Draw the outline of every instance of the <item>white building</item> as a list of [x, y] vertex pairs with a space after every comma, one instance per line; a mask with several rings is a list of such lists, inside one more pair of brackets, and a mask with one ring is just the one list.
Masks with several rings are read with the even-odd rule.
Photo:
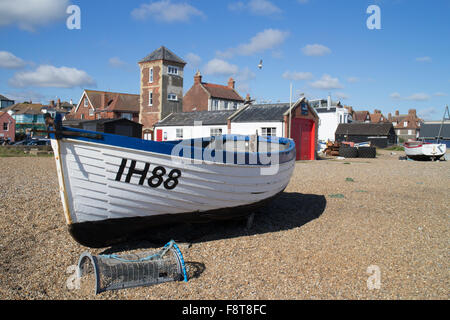
[[319, 117], [319, 122], [318, 139], [324, 142], [328, 140], [333, 141], [335, 140], [335, 132], [337, 128], [340, 123], [350, 123], [352, 120], [351, 115], [348, 110], [341, 105], [339, 101], [335, 102], [331, 100], [331, 96], [327, 96], [329, 97], [326, 99], [309, 100], [310, 104], [316, 111]]

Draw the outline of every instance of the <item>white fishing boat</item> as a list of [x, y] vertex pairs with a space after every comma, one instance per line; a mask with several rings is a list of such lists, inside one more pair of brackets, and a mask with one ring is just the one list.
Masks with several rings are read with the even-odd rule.
[[437, 160], [441, 158], [446, 152], [446, 145], [441, 143], [430, 143], [419, 141], [409, 141], [404, 143], [404, 149], [407, 157], [414, 160], [428, 161], [433, 160]]
[[[83, 130], [61, 126], [59, 121], [55, 119], [55, 125], [48, 130], [54, 152], [62, 202], [65, 216], [71, 235], [81, 244], [92, 247], [101, 247], [128, 239], [139, 233], [148, 232], [153, 228], [180, 222], [207, 221], [213, 219], [226, 219], [249, 214], [284, 190], [288, 184], [294, 168], [296, 151], [293, 139], [228, 135], [209, 138], [178, 141], [159, 142]], [[257, 149], [251, 150], [255, 144]]]

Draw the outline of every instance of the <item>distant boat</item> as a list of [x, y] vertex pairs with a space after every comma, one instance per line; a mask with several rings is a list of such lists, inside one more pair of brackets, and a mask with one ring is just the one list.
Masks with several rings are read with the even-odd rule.
[[62, 202], [66, 220], [72, 237], [81, 244], [90, 247], [102, 247], [130, 239], [139, 234], [150, 233], [158, 227], [160, 232], [167, 225], [180, 222], [191, 222], [233, 218], [248, 215], [284, 190], [288, 184], [294, 170], [296, 151], [294, 141], [286, 138], [228, 135], [189, 140], [159, 142], [66, 127], [62, 127], [58, 119], [48, 131], [54, 152]]
[[427, 161], [440, 159], [446, 152], [446, 145], [437, 143], [430, 143], [419, 141], [410, 141], [404, 143], [404, 149], [407, 157], [414, 160]]

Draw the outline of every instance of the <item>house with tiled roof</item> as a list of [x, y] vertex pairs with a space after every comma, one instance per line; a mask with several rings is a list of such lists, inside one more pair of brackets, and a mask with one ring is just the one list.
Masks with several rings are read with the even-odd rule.
[[15, 124], [16, 134], [25, 134], [29, 133], [31, 129], [45, 129], [44, 113], [42, 110], [45, 106], [40, 103], [31, 103], [25, 102], [23, 103], [17, 103], [13, 105], [6, 108], [2, 109], [2, 111], [6, 112], [15, 120]]
[[385, 123], [389, 122], [387, 117], [386, 117], [382, 114], [381, 110], [376, 109], [375, 108], [374, 113], [370, 114], [370, 122], [373, 123]]
[[4, 112], [0, 111], [0, 145], [6, 141], [13, 142], [15, 141], [15, 125], [16, 121], [6, 112]]
[[236, 110], [243, 105], [245, 101], [235, 89], [235, 82], [233, 78], [230, 78], [227, 85], [223, 85], [203, 82], [201, 74], [199, 70], [194, 76], [194, 84], [187, 92], [183, 98], [183, 112], [202, 111], [235, 110]]
[[417, 116], [415, 109], [410, 109], [407, 114], [400, 114], [398, 110], [396, 110], [394, 115], [388, 114], [388, 121], [392, 123], [400, 142], [408, 141], [410, 139], [415, 140], [419, 136], [421, 119]]
[[137, 122], [139, 119], [139, 94], [134, 94], [113, 92], [92, 90], [85, 89], [78, 104], [70, 113], [65, 116], [65, 120], [87, 120], [110, 119], [118, 119], [123, 118]]

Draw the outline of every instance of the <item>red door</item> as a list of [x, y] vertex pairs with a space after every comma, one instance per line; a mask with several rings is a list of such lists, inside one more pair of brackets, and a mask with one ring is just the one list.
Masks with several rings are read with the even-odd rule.
[[157, 129], [156, 132], [156, 141], [162, 141], [163, 134], [163, 130], [161, 129]]
[[306, 119], [302, 119], [294, 118], [293, 120], [291, 134], [292, 139], [295, 141], [296, 147], [296, 160], [314, 160], [315, 144], [315, 125], [314, 121]]

